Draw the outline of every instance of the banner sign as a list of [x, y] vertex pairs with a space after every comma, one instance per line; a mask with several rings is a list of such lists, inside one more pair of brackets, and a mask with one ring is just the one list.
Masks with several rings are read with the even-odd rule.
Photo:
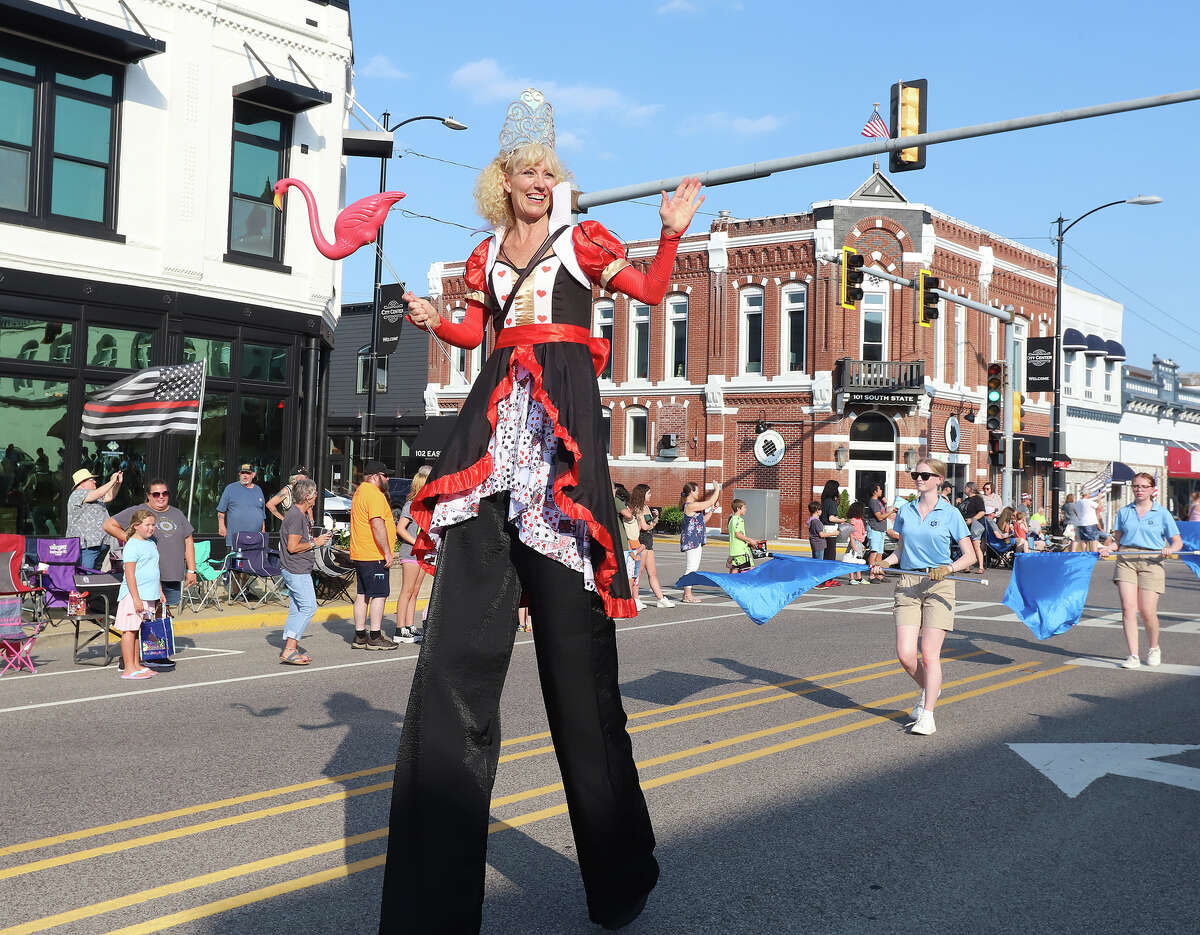
[[1030, 393], [1041, 391], [1053, 392], [1054, 352], [1055, 339], [1051, 337], [1031, 338], [1027, 339], [1026, 370], [1026, 385], [1023, 392]]
[[383, 356], [389, 355], [396, 350], [408, 307], [402, 298], [407, 289], [404, 283], [382, 284], [380, 290], [380, 316], [376, 354]]

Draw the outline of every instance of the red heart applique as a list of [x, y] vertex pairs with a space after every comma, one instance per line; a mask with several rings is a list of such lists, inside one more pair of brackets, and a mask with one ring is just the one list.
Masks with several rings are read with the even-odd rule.
[[536, 293], [538, 297], [543, 298], [546, 296], [547, 292], [544, 290], [537, 290]]
[[536, 320], [540, 323], [544, 323], [549, 320], [549, 316], [545, 315], [537, 315]]
[[503, 278], [506, 274], [506, 270], [502, 269], [500, 269], [496, 271], [496, 275], [499, 277]]
[[541, 267], [542, 271], [544, 272], [548, 272], [552, 269], [550, 265], [546, 265]]

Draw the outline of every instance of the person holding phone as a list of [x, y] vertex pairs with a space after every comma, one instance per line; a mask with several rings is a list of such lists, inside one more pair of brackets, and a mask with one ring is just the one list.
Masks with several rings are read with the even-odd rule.
[[312, 512], [317, 496], [317, 485], [310, 479], [301, 477], [292, 483], [292, 505], [285, 515], [280, 528], [282, 573], [289, 593], [289, 609], [284, 628], [284, 644], [280, 657], [281, 664], [301, 666], [311, 664], [312, 658], [298, 643], [314, 615], [317, 605], [312, 575], [315, 559], [314, 550], [330, 542], [333, 533], [325, 532], [314, 538], [312, 534]]

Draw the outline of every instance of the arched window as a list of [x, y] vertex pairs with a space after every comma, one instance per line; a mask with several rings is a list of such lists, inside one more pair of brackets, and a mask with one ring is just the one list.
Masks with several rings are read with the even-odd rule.
[[[35, 360], [38, 348], [38, 342], [33, 340], [24, 342], [16, 357], [21, 360]], [[13, 380], [14, 390], [20, 391], [32, 388], [32, 380], [17, 377]]]
[[670, 379], [687, 379], [687, 335], [689, 300], [687, 294], [674, 294], [667, 298], [666, 305], [665, 378]]
[[604, 338], [609, 342], [610, 352], [603, 370], [598, 379], [612, 381], [612, 353], [614, 318], [614, 303], [610, 300], [601, 300], [594, 305], [594, 334], [598, 337]]
[[782, 329], [785, 339], [783, 345], [784, 357], [782, 373], [806, 371], [807, 288], [804, 284], [794, 283], [785, 286], [782, 295]]
[[638, 407], [632, 407], [626, 410], [626, 425], [625, 454], [648, 456], [648, 413], [646, 409]]
[[651, 315], [650, 307], [642, 303], [630, 300], [629, 309], [629, 380], [649, 381], [649, 358]]
[[744, 374], [763, 374], [763, 329], [764, 297], [763, 290], [758, 287], [745, 287], [739, 293], [739, 319], [740, 371]]

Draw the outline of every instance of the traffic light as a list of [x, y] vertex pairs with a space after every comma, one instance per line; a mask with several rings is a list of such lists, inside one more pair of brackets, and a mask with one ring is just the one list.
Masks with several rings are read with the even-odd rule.
[[938, 297], [933, 290], [939, 290], [941, 286], [941, 281], [927, 270], [920, 270], [917, 277], [918, 287], [918, 321], [921, 326], [930, 327], [939, 316]]
[[[891, 125], [896, 138], [926, 133], [927, 127], [927, 79], [918, 79], [894, 84], [891, 89]], [[889, 167], [892, 173], [921, 169], [926, 166], [926, 155], [924, 145], [890, 152]]]
[[852, 310], [856, 309], [856, 304], [863, 299], [863, 291], [861, 287], [864, 277], [862, 269], [864, 262], [864, 257], [851, 247], [843, 246], [842, 251], [840, 294], [840, 304], [842, 308]]
[[989, 437], [989, 463], [992, 467], [1001, 468], [1005, 466], [1005, 439], [1003, 435], [998, 433], [993, 432]]
[[1023, 417], [1023, 394], [1018, 390], [1013, 390], [1012, 413], [1012, 431], [1015, 433], [1022, 431]]
[[1003, 389], [1005, 381], [1004, 376], [1005, 364], [1001, 361], [994, 361], [988, 364], [987, 373], [986, 406], [986, 426], [989, 432], [998, 432], [1003, 430], [1002, 414], [1003, 410]]

